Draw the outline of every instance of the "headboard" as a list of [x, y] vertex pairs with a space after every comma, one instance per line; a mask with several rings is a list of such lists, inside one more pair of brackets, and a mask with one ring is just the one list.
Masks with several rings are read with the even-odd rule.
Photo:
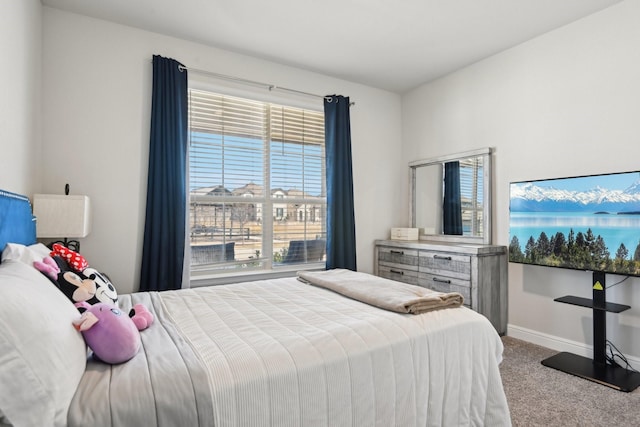
[[28, 197], [2, 190], [0, 190], [0, 254], [4, 249], [7, 243], [18, 243], [26, 245], [30, 245], [36, 243], [36, 219], [33, 215], [31, 205]]

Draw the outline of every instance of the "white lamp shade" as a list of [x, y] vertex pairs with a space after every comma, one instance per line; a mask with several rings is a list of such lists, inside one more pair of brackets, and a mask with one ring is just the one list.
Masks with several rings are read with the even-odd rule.
[[91, 229], [90, 201], [89, 197], [81, 195], [59, 195], [35, 194], [33, 200], [33, 210], [37, 220], [36, 233], [38, 238], [82, 238], [87, 236]]

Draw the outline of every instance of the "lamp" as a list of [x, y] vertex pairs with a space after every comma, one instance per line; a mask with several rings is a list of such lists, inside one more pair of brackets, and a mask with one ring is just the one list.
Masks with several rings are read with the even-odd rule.
[[63, 244], [67, 247], [78, 252], [80, 248], [79, 240], [66, 240], [69, 238], [84, 238], [89, 234], [91, 227], [90, 200], [88, 196], [80, 195], [68, 195], [68, 189], [66, 195], [35, 194], [33, 200], [33, 210], [37, 220], [36, 235], [39, 238], [63, 238], [63, 241], [53, 242]]

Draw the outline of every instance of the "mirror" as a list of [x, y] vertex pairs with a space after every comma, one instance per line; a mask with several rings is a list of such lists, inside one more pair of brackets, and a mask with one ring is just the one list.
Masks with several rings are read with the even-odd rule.
[[412, 227], [420, 228], [420, 240], [430, 240], [487, 244], [491, 244], [491, 148], [484, 148], [467, 152], [416, 161], [409, 163], [411, 200], [410, 213], [410, 223]]

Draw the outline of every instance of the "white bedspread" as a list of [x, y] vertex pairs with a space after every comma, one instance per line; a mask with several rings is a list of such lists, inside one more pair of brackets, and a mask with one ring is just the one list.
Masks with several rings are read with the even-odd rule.
[[216, 426], [423, 426], [510, 425], [510, 418], [498, 368], [503, 348], [498, 335], [486, 318], [466, 308], [445, 309], [419, 315], [406, 315], [389, 312], [341, 296], [327, 290], [302, 284], [293, 278], [161, 293], [161, 298], [166, 310], [207, 366], [213, 399]]
[[329, 290], [304, 284], [290, 278], [157, 293], [143, 293], [121, 296], [122, 306], [143, 302], [156, 316], [156, 322], [142, 333], [143, 348], [131, 361], [112, 366], [91, 360], [69, 411], [69, 426], [275, 426], [329, 426], [509, 426], [511, 422], [498, 368], [503, 348], [499, 336], [486, 318], [464, 307], [448, 308], [417, 315], [390, 312], [342, 296]]

